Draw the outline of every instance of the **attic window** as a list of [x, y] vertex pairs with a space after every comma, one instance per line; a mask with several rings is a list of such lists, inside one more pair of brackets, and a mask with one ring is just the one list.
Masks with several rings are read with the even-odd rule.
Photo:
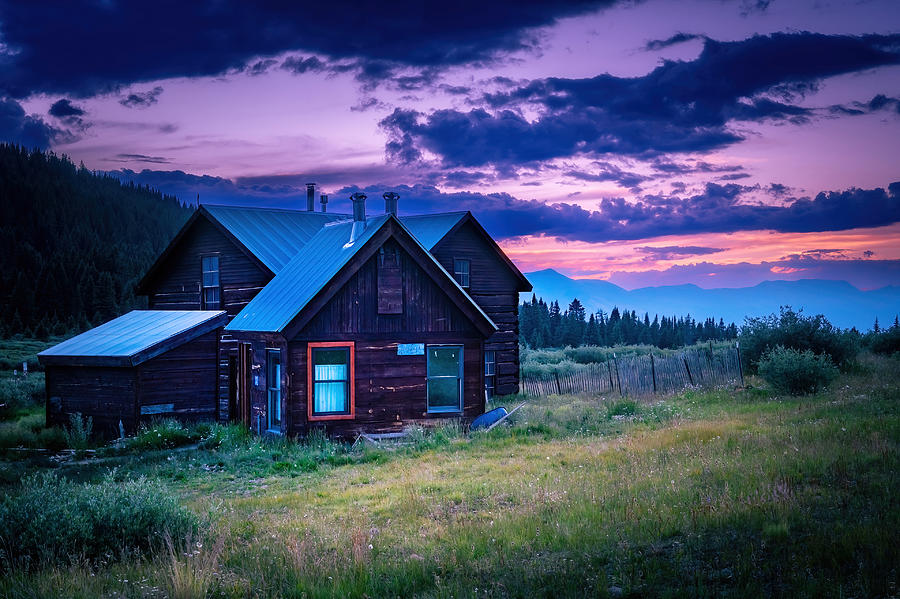
[[202, 309], [220, 309], [221, 303], [221, 295], [219, 265], [219, 256], [202, 256], [202, 295], [201, 299]]
[[454, 277], [461, 287], [465, 288], [469, 288], [470, 284], [470, 261], [466, 259], [454, 259]]
[[402, 279], [398, 248], [387, 246], [380, 249], [378, 254], [377, 275], [378, 314], [388, 315], [395, 314], [403, 314]]

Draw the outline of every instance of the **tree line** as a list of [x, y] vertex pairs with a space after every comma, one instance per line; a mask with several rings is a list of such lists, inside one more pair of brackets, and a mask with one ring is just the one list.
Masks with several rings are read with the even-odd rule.
[[190, 215], [191, 209], [174, 197], [150, 188], [122, 182], [106, 174], [92, 173], [82, 165], [76, 167], [67, 157], [0, 143], [0, 336], [21, 335], [40, 338], [82, 331], [131, 309], [146, 306], [146, 299], [134, 295], [134, 286]]
[[589, 314], [577, 298], [573, 299], [564, 312], [556, 300], [549, 304], [533, 295], [530, 301], [523, 302], [519, 307], [520, 340], [529, 347], [540, 348], [591, 345], [602, 346], [646, 344], [666, 349], [691, 345], [697, 342], [731, 340], [737, 337], [739, 328], [733, 323], [726, 325], [723, 319], [707, 318], [703, 321], [698, 321], [688, 315], [682, 317], [654, 315], [652, 322], [647, 312], [641, 317], [633, 310], [624, 310], [614, 307], [607, 313], [602, 310]]

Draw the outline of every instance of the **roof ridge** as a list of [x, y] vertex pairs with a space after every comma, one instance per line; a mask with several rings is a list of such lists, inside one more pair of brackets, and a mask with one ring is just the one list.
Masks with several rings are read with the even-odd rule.
[[351, 215], [347, 213], [325, 212], [319, 212], [296, 209], [261, 206], [249, 206], [222, 204], [213, 204], [201, 203], [200, 206], [208, 208], [222, 208], [229, 209], [252, 210], [275, 212], [279, 212], [302, 215], [333, 216], [343, 216], [350, 217]]

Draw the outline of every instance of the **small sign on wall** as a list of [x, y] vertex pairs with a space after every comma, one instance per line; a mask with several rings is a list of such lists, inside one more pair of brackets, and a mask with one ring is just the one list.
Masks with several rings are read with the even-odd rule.
[[425, 351], [425, 343], [416, 343], [406, 344], [400, 343], [402, 344], [398, 344], [397, 355], [424, 355]]

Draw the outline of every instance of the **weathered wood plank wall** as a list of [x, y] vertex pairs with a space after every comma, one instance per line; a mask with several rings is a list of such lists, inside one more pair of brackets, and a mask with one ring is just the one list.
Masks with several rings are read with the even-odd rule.
[[497, 379], [495, 393], [501, 395], [517, 393], [519, 389], [519, 354], [518, 337], [519, 333], [517, 279], [471, 223], [466, 223], [434, 249], [433, 255], [449, 273], [453, 273], [454, 259], [470, 260], [470, 281], [469, 294], [498, 327], [498, 331], [485, 341], [485, 350], [496, 351], [496, 365]]

